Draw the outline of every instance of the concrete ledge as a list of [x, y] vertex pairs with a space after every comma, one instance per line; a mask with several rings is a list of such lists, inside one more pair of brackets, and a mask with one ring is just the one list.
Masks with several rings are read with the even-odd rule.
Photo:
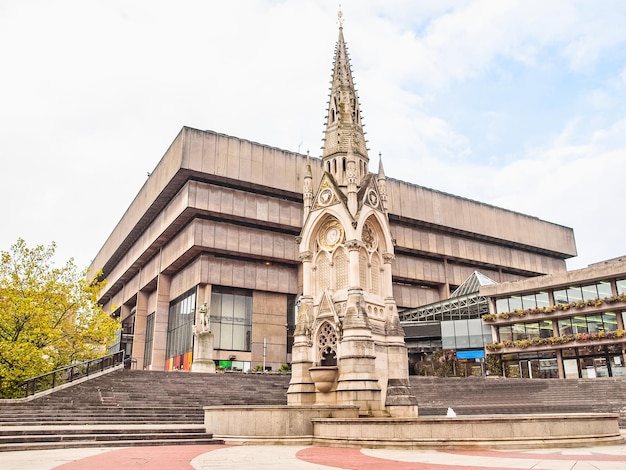
[[292, 406], [243, 406], [218, 406], [204, 407], [205, 425], [206, 431], [231, 443], [261, 443], [274, 444], [278, 443], [309, 444], [313, 441], [313, 418], [335, 418], [339, 419], [358, 418], [358, 406], [351, 405], [341, 406], [334, 405]]
[[399, 419], [313, 419], [314, 437], [314, 444], [319, 445], [342, 447], [357, 447], [411, 449], [451, 449], [484, 448], [506, 449], [515, 448], [571, 447], [624, 444], [624, 440], [619, 431], [617, 414], [607, 414], [586, 413], [580, 414], [508, 415], [493, 415], [431, 418]]
[[205, 431], [230, 444], [301, 445], [319, 445], [331, 447], [354, 447], [404, 449], [451, 449], [486, 448], [498, 449], [560, 447], [575, 447], [624, 444], [618, 425], [618, 415], [609, 413], [588, 413], [521, 415], [484, 415], [480, 416], [403, 418], [359, 418], [357, 406], [317, 406], [247, 406], [205, 407]]

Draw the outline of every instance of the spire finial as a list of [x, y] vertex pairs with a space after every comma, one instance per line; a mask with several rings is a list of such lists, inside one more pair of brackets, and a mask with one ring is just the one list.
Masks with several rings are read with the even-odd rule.
[[341, 3], [339, 3], [338, 18], [339, 23], [339, 27], [342, 28], [343, 26], [343, 14], [341, 8]]

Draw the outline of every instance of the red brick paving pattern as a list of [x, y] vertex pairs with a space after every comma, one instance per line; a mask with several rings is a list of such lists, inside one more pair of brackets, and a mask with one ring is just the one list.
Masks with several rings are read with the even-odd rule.
[[53, 470], [148, 470], [194, 470], [190, 463], [193, 459], [202, 454], [230, 446], [224, 445], [182, 445], [180, 446], [149, 446], [118, 449], [92, 456], [58, 466]]
[[[136, 447], [117, 449], [85, 458], [58, 466], [55, 470], [194, 470], [190, 463], [194, 458], [211, 451], [231, 447], [227, 445], [192, 445], [186, 446]], [[431, 463], [399, 461], [375, 457], [364, 454], [358, 448], [341, 448], [310, 447], [298, 451], [294, 458], [312, 464], [323, 465], [333, 468], [356, 470], [493, 470], [496, 467], [450, 465]], [[461, 451], [439, 451], [443, 454], [464, 455], [471, 457], [484, 457], [496, 459], [505, 458], [547, 460], [626, 462], [626, 456], [595, 453], [581, 455], [565, 454], [558, 452], [545, 453], [497, 451], [485, 450]]]
[[[296, 455], [299, 460], [341, 469], [358, 470], [469, 470], [494, 470], [496, 467], [450, 465], [430, 463], [398, 461], [378, 458], [362, 454], [359, 449], [310, 447], [302, 450]], [[607, 461], [626, 462], [626, 456], [622, 455], [593, 454], [576, 455], [557, 452], [551, 453], [515, 452], [503, 451], [475, 450], [477, 451], [439, 451], [442, 453], [499, 459], [511, 458], [515, 459], [552, 460], [609, 462]]]
[[479, 450], [440, 451], [442, 452], [457, 455], [463, 455], [480, 457], [501, 458], [529, 459], [552, 460], [590, 461], [607, 461], [626, 462], [626, 455], [613, 455], [593, 452], [593, 448], [590, 448], [590, 453], [578, 455], [574, 454], [564, 454], [559, 451], [544, 453], [523, 452], [501, 451]]
[[495, 470], [495, 467], [467, 466], [449, 465], [414, 462], [409, 462], [378, 458], [362, 454], [360, 450], [355, 448], [333, 448], [311, 447], [300, 451], [295, 455], [298, 459], [307, 462], [336, 468], [354, 470], [469, 470]]

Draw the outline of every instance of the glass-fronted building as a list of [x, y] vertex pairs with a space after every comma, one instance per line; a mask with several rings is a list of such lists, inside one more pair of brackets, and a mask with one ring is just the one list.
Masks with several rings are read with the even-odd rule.
[[411, 374], [457, 376], [482, 375], [486, 372], [484, 364], [484, 346], [491, 342], [491, 330], [482, 320], [482, 316], [489, 312], [488, 299], [479, 294], [480, 286], [495, 284], [493, 280], [475, 270], [463, 283], [454, 290], [448, 299], [400, 312], [400, 318], [405, 334], [405, 341], [408, 349], [410, 369]]
[[622, 258], [592, 265], [583, 269], [519, 281], [481, 287], [480, 293], [489, 299], [489, 313], [483, 316], [484, 323], [492, 327], [492, 341], [486, 345], [486, 354], [493, 357], [494, 372], [507, 377], [554, 378], [576, 378], [617, 377], [626, 376], [626, 358], [625, 354], [626, 336], [625, 326], [626, 316], [626, 259]]

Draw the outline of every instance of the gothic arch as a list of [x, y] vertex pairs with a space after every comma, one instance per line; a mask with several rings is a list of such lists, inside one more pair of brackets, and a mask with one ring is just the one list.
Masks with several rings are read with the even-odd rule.
[[374, 234], [376, 234], [378, 239], [378, 249], [381, 254], [394, 252], [393, 242], [391, 236], [391, 232], [382, 228], [389, 226], [384, 213], [370, 209], [362, 212], [358, 221], [358, 227], [357, 229], [361, 235], [361, 239], [363, 240], [363, 230], [366, 225], [370, 226]]
[[320, 365], [325, 366], [337, 366], [337, 340], [338, 338], [336, 330], [329, 321], [322, 322], [317, 331], [317, 338], [316, 342], [317, 346], [317, 360]]

